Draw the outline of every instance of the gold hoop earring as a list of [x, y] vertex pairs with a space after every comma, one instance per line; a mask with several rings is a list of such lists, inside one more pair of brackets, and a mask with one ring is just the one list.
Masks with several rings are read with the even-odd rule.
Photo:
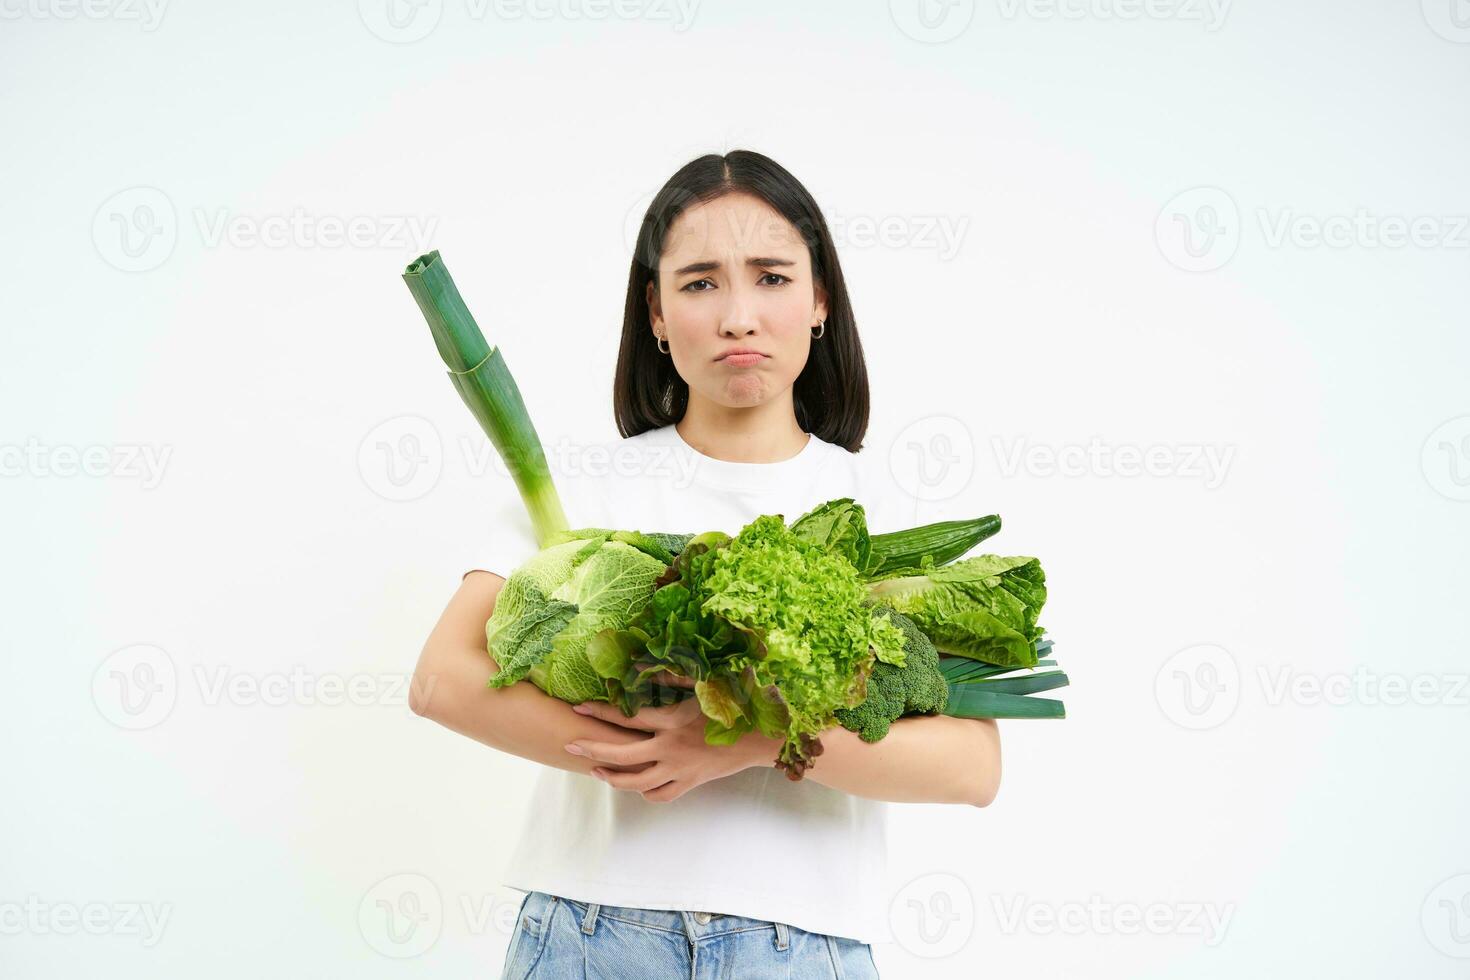
[[812, 334], [812, 339], [819, 339], [824, 335], [825, 329], [825, 319], [819, 321], [819, 323]]
[[664, 354], [669, 354], [669, 348], [665, 339], [663, 336], [659, 336], [656, 341], [656, 345], [659, 351]]

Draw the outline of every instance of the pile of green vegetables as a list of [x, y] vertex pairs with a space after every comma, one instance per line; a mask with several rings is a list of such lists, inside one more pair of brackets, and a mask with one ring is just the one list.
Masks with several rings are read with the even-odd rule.
[[[729, 745], [753, 730], [783, 741], [775, 765], [797, 780], [821, 752], [821, 732], [839, 724], [870, 742], [884, 738], [893, 722], [906, 715], [937, 714], [974, 718], [1064, 718], [1062, 701], [1031, 696], [1067, 685], [1068, 679], [1046, 655], [1052, 645], [1036, 622], [1047, 593], [1042, 568], [1034, 557], [963, 556], [1001, 528], [998, 516], [943, 522], [886, 534], [869, 534], [863, 507], [850, 497], [826, 501], [787, 525], [782, 514], [760, 515], [732, 537], [724, 532], [667, 533], [568, 527], [538, 437], [500, 351], [487, 345], [437, 252], [411, 262], [403, 276], [426, 319], [455, 387], [504, 459], [529, 510], [541, 551], [510, 574], [486, 626], [487, 650], [499, 667], [492, 688], [528, 680], [549, 695], [571, 703], [605, 699], [630, 716], [643, 707], [696, 696], [706, 720], [706, 742]], [[692, 682], [691, 688], [663, 682], [665, 673]]]

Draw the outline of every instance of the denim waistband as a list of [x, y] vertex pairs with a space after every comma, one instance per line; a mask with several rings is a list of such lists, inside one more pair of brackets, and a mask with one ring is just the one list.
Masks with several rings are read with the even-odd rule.
[[523, 912], [538, 921], [545, 922], [557, 903], [566, 906], [580, 923], [581, 930], [588, 935], [593, 934], [598, 919], [603, 917], [638, 926], [686, 936], [691, 942], [744, 931], [763, 930], [772, 932], [774, 948], [786, 950], [790, 943], [790, 926], [784, 923], [718, 913], [647, 909], [585, 902], [534, 891], [527, 894]]

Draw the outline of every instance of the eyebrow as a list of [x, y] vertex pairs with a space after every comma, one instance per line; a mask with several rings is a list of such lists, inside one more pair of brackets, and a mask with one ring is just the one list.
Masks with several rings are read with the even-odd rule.
[[[675, 270], [675, 276], [680, 276], [691, 273], [712, 271], [722, 268], [722, 264], [718, 261], [703, 261], [690, 264]], [[790, 267], [796, 265], [794, 261], [773, 257], [756, 257], [745, 260], [748, 267]]]

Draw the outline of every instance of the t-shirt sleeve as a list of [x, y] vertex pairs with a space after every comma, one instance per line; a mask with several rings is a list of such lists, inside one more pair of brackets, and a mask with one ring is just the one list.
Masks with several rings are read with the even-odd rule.
[[466, 551], [464, 576], [473, 570], [483, 570], [506, 578], [539, 550], [529, 515], [519, 496], [512, 494], [511, 499], [499, 501], [491, 510], [486, 520], [475, 522]]
[[[470, 541], [466, 550], [464, 575], [475, 569], [491, 572], [505, 578], [539, 551], [530, 516], [513, 483], [507, 479], [485, 519], [476, 521], [470, 532]], [[581, 474], [573, 476], [564, 473], [553, 477], [569, 528], [600, 527], [605, 516], [601, 503], [606, 478]]]

